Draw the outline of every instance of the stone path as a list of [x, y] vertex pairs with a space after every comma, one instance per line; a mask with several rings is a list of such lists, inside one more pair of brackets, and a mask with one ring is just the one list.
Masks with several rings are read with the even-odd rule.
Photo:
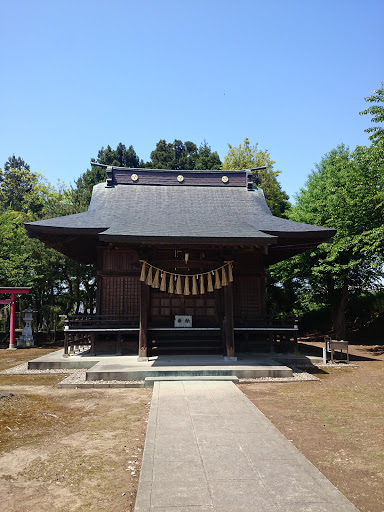
[[155, 382], [135, 512], [283, 512], [352, 512], [357, 510], [273, 425], [244, 395], [233, 383], [229, 382]]

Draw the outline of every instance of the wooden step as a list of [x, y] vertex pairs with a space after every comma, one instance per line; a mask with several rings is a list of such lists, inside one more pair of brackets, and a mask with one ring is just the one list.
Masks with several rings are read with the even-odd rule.
[[166, 335], [160, 335], [151, 340], [149, 347], [152, 355], [202, 355], [222, 354], [223, 350], [221, 337], [216, 333], [211, 336], [206, 333], [200, 336], [196, 333], [192, 336], [187, 336], [180, 338], [180, 332], [178, 337], [174, 338], [167, 333]]
[[205, 346], [222, 346], [222, 340], [187, 340], [153, 340], [150, 346], [200, 346], [204, 347]]

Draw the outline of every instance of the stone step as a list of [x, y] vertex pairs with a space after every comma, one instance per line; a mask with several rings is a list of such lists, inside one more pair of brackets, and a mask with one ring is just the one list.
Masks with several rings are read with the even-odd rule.
[[161, 368], [155, 366], [151, 368], [136, 369], [115, 365], [111, 366], [104, 363], [99, 363], [87, 371], [86, 376], [86, 381], [105, 380], [144, 380], [148, 377], [164, 377], [169, 380], [179, 376], [181, 381], [194, 376], [198, 379], [205, 377], [226, 377], [249, 378], [272, 377], [292, 377], [292, 369], [278, 364], [274, 365], [238, 366], [235, 363], [229, 367], [215, 367], [199, 366], [191, 368], [185, 367], [165, 367]]
[[207, 376], [177, 376], [155, 377], [146, 377], [144, 383], [144, 387], [153, 387], [154, 382], [175, 381], [229, 381], [234, 383], [238, 383], [239, 381], [238, 377], [234, 376], [211, 376], [205, 375]]

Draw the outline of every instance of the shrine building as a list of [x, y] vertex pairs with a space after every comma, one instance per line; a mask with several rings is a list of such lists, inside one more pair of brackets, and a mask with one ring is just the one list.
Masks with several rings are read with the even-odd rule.
[[65, 348], [86, 338], [91, 345], [91, 353], [106, 351], [121, 353], [138, 353], [142, 358], [162, 353], [215, 353], [234, 358], [238, 349], [264, 349], [266, 341], [272, 346], [277, 340], [297, 338], [297, 329], [292, 320], [268, 317], [266, 307], [265, 269], [270, 265], [305, 251], [331, 239], [336, 230], [296, 222], [273, 216], [266, 203], [262, 190], [254, 185], [252, 172], [248, 170], [230, 171], [177, 171], [107, 167], [107, 181], [95, 186], [87, 212], [39, 221], [25, 224], [28, 234], [78, 262], [96, 264], [97, 294], [95, 314], [71, 316], [67, 327]]

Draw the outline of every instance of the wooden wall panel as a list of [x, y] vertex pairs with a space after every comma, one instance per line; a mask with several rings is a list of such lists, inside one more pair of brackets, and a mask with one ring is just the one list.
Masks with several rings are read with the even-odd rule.
[[101, 276], [101, 283], [102, 290], [101, 297], [101, 310], [100, 314], [104, 315], [123, 316], [128, 316], [138, 320], [139, 320], [140, 283], [138, 276], [125, 276], [121, 277], [105, 276]]
[[263, 299], [264, 295], [261, 288], [263, 283], [261, 276], [255, 275], [251, 276], [236, 276], [234, 280], [233, 287], [234, 311], [235, 327], [248, 326], [252, 326], [252, 323], [263, 315], [264, 308]]
[[101, 270], [104, 272], [138, 272], [139, 266], [139, 259], [136, 251], [123, 249], [113, 249], [109, 250], [107, 249], [102, 252], [102, 257]]
[[151, 290], [151, 308], [150, 321], [152, 325], [165, 326], [173, 327], [174, 319], [174, 315], [193, 315], [193, 327], [205, 327], [209, 326], [214, 327], [218, 325], [218, 318], [215, 295], [210, 294], [191, 296], [184, 296]]

